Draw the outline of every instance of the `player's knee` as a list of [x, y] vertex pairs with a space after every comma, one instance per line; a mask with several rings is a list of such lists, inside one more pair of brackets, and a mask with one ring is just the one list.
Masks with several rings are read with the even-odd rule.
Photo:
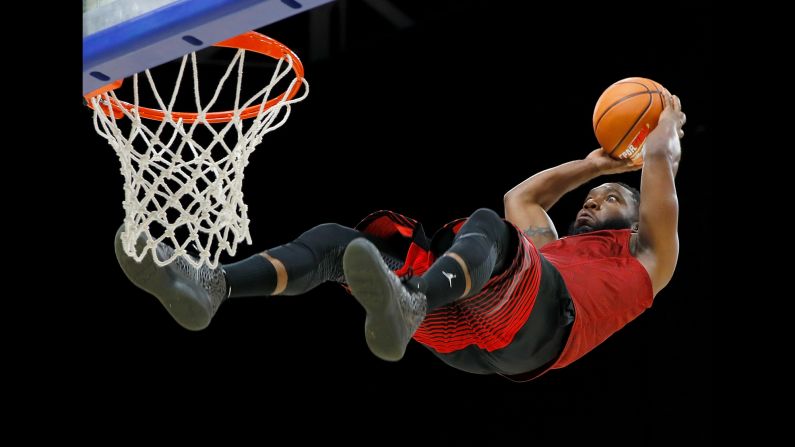
[[472, 213], [469, 220], [473, 220], [484, 223], [489, 224], [501, 223], [502, 219], [496, 212], [490, 209], [486, 208], [481, 208]]
[[316, 226], [304, 233], [301, 237], [310, 237], [315, 238], [320, 237], [327, 240], [332, 239], [336, 239], [340, 236], [345, 234], [351, 231], [351, 229], [336, 223], [325, 223]]
[[297, 241], [302, 242], [319, 251], [322, 251], [328, 248], [340, 246], [346, 246], [352, 240], [358, 236], [358, 232], [348, 227], [335, 223], [323, 223], [309, 230], [300, 236]]
[[497, 213], [490, 209], [484, 208], [480, 208], [471, 215], [466, 224], [469, 230], [479, 232], [485, 234], [492, 239], [497, 239], [502, 232], [506, 224]]
[[480, 208], [473, 213], [467, 223], [467, 232], [474, 232], [484, 234], [496, 250], [496, 261], [493, 272], [501, 272], [510, 260], [508, 258], [513, 251], [514, 246], [511, 228], [510, 224], [505, 221], [493, 210], [486, 208]]
[[312, 232], [321, 234], [325, 236], [334, 236], [347, 233], [352, 230], [337, 223], [324, 223], [319, 225], [318, 225], [310, 230]]

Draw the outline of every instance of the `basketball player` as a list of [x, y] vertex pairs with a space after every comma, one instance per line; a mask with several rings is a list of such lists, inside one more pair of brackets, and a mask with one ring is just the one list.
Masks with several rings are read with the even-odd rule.
[[[195, 331], [205, 328], [222, 302], [229, 297], [299, 295], [328, 280], [344, 284], [366, 311], [365, 336], [370, 350], [383, 360], [401, 360], [412, 337], [452, 367], [478, 374], [501, 374], [517, 380], [530, 380], [553, 368], [561, 368], [577, 360], [652, 305], [653, 297], [670, 282], [678, 259], [678, 203], [674, 179], [681, 155], [680, 140], [685, 119], [678, 97], [666, 94], [659, 123], [646, 140], [640, 191], [621, 183], [606, 183], [589, 191], [570, 229], [570, 236], [561, 238], [546, 212], [565, 194], [597, 176], [642, 169], [631, 162], [614, 160], [598, 148], [585, 158], [542, 171], [520, 183], [505, 195], [505, 221], [491, 210], [479, 209], [468, 218], [450, 222], [429, 241], [417, 221], [386, 210], [369, 215], [355, 229], [323, 223], [289, 243], [217, 269], [194, 268], [180, 259], [161, 269], [148, 257], [138, 264], [122, 252], [119, 232], [116, 239], [116, 255], [127, 277], [139, 287], [156, 296], [180, 325]], [[169, 257], [173, 249], [160, 243], [156, 250], [161, 259]], [[137, 243], [147, 243], [143, 235]]]

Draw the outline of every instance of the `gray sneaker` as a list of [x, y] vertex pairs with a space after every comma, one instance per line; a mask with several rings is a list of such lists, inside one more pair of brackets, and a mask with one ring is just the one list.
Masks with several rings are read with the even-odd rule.
[[[115, 251], [118, 262], [128, 279], [138, 287], [155, 296], [181, 326], [187, 329], [197, 331], [206, 328], [220, 305], [226, 299], [227, 289], [225, 278], [221, 267], [212, 270], [203, 264], [198, 270], [181, 258], [164, 267], [157, 266], [149, 254], [139, 263], [125, 254], [122, 247], [121, 236], [124, 226], [122, 225], [117, 232], [115, 238]], [[159, 259], [167, 259], [173, 252], [173, 248], [159, 242], [156, 248], [156, 253]], [[136, 243], [137, 249], [142, 249], [146, 241], [146, 235], [140, 235]]]
[[379, 251], [372, 243], [363, 238], [359, 238], [352, 241], [347, 247], [343, 256], [343, 268], [346, 281], [353, 295], [366, 310], [365, 331], [366, 340], [369, 348], [379, 358], [390, 361], [400, 360], [405, 354], [406, 347], [427, 313], [427, 299], [423, 293], [409, 291], [383, 261]]

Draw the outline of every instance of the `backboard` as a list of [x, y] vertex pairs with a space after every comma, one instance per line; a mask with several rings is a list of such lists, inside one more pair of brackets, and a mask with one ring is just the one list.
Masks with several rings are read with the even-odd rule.
[[87, 94], [109, 83], [164, 63], [250, 30], [258, 28], [327, 3], [332, 0], [83, 0], [83, 95]]

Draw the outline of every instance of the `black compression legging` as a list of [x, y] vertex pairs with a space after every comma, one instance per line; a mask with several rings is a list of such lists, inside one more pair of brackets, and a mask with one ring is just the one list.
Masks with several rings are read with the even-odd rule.
[[[514, 250], [515, 231], [493, 211], [488, 209], [479, 209], [472, 214], [456, 235], [449, 249], [420, 277], [410, 279], [407, 284], [409, 288], [426, 293], [429, 311], [451, 303], [460, 298], [475, 296], [494, 274], [501, 273], [507, 263], [509, 255]], [[465, 264], [466, 270], [462, 267], [460, 260]]]
[[[367, 238], [378, 247], [386, 264], [393, 270], [401, 266], [405, 253], [388, 253], [381, 239], [336, 223], [326, 223], [308, 230], [292, 242], [267, 250], [267, 254], [283, 263], [287, 274], [287, 286], [280, 294], [295, 295], [304, 293], [326, 281], [341, 282], [345, 280], [342, 265], [342, 256], [347, 245], [354, 239], [361, 237]], [[509, 235], [507, 224], [492, 211], [480, 209], [473, 214], [455, 238], [453, 246], [468, 266], [472, 277], [472, 291], [480, 290], [494, 270], [499, 271], [504, 262]], [[261, 256], [257, 255], [237, 263], [224, 266], [233, 297], [270, 295], [276, 287], [276, 274], [271, 263]], [[445, 296], [436, 302], [429, 296], [432, 309], [451, 300]], [[429, 292], [433, 293], [433, 286]]]
[[[344, 282], [344, 276], [342, 266], [342, 256], [347, 245], [353, 240], [360, 237], [365, 237], [378, 246], [379, 241], [375, 238], [357, 230], [334, 223], [325, 223], [317, 226], [307, 231], [290, 243], [268, 250], [268, 254], [282, 262], [287, 272], [288, 281], [285, 290], [280, 294], [287, 295], [298, 295], [306, 292], [326, 281]], [[385, 261], [394, 263], [393, 259], [385, 257]]]

